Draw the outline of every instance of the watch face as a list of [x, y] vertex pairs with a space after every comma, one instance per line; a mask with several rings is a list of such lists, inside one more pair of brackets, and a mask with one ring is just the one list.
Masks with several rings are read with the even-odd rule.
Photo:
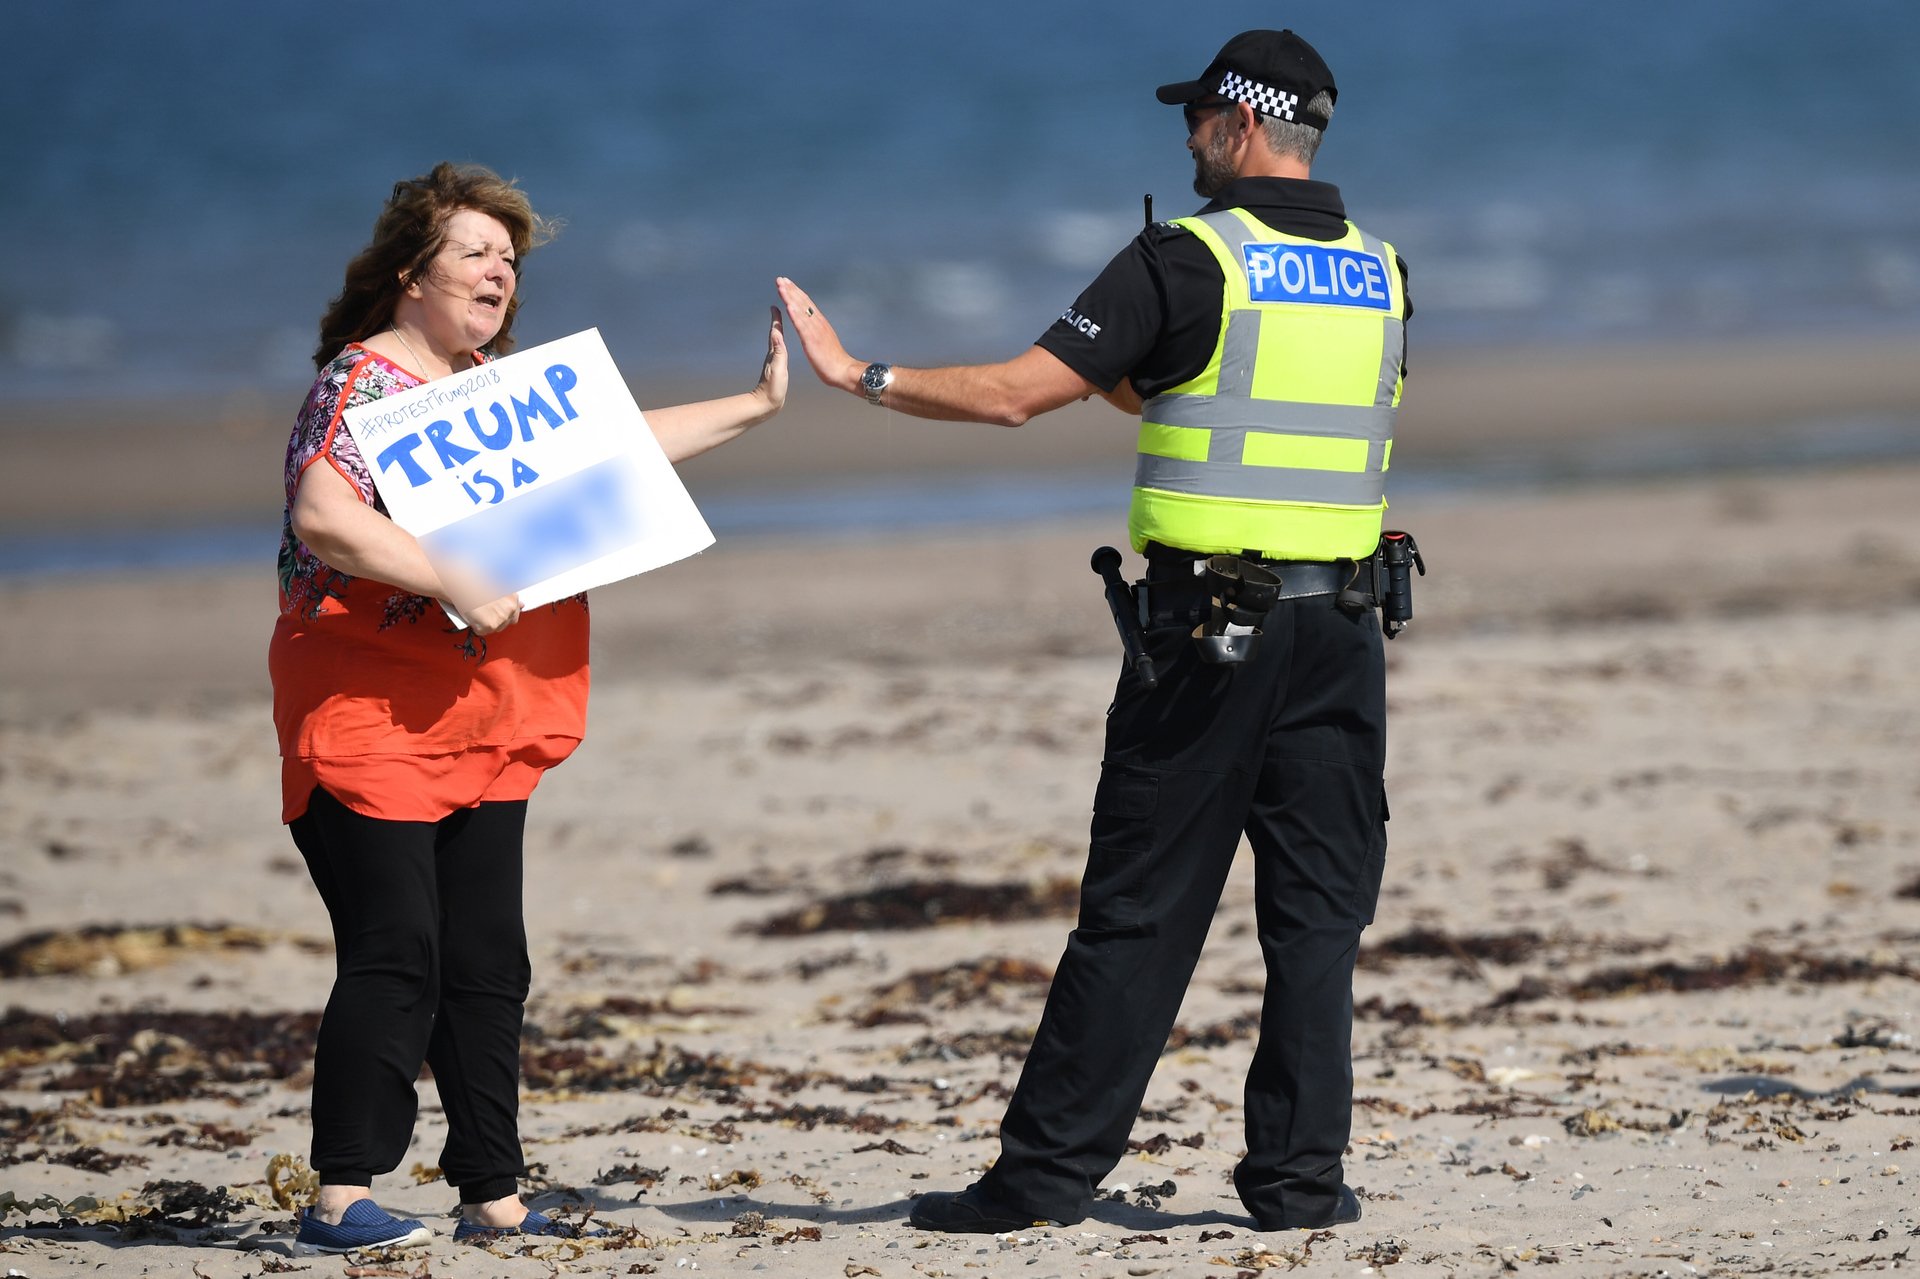
[[863, 374], [862, 381], [863, 387], [869, 391], [876, 392], [883, 390], [889, 383], [890, 367], [878, 363], [869, 365]]

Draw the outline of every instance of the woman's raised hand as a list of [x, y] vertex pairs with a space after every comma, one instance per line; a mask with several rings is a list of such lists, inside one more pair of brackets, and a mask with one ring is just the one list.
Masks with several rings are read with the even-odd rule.
[[788, 390], [788, 356], [781, 313], [778, 307], [772, 307], [768, 339], [768, 346], [759, 380], [752, 394], [765, 401], [766, 415], [771, 416], [783, 406]]

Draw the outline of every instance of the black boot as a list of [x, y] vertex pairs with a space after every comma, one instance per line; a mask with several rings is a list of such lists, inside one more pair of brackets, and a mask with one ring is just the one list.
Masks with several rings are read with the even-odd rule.
[[910, 1217], [910, 1223], [919, 1229], [955, 1233], [1001, 1234], [1037, 1227], [1061, 1226], [1075, 1223], [1050, 1219], [1003, 1203], [987, 1196], [976, 1185], [960, 1192], [932, 1192], [922, 1195], [916, 1203]]
[[1357, 1222], [1361, 1219], [1362, 1209], [1358, 1197], [1351, 1188], [1343, 1184], [1340, 1189], [1337, 1203], [1331, 1212], [1319, 1220], [1274, 1220], [1255, 1218], [1257, 1228], [1263, 1231], [1301, 1229], [1320, 1229]]

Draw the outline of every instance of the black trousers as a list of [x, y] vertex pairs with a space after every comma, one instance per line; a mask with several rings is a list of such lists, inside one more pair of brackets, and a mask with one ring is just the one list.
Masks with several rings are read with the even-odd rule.
[[1235, 1169], [1235, 1188], [1258, 1222], [1268, 1227], [1316, 1221], [1335, 1210], [1351, 1117], [1352, 974], [1360, 936], [1376, 905], [1386, 848], [1384, 655], [1376, 614], [1342, 612], [1328, 595], [1284, 601], [1269, 615], [1261, 645], [1244, 665], [1202, 664], [1185, 623], [1149, 628], [1146, 638], [1161, 680], [1150, 692], [1129, 669], [1121, 676], [1110, 716], [1078, 921], [1057, 969], [1038, 1031], [1001, 1128], [1002, 1154], [980, 1183], [987, 1194], [1039, 1216], [1074, 1221], [1085, 1215], [1097, 1185], [1118, 1162], [1191, 977], [1243, 831], [1254, 852], [1257, 933], [1267, 969], [1260, 1035], [1244, 1089], [1247, 1153]]
[[522, 849], [526, 801], [484, 803], [434, 822], [390, 822], [357, 814], [318, 788], [305, 814], [289, 827], [331, 917], [337, 955], [336, 979], [319, 1030], [314, 1067], [312, 1165], [328, 1184], [363, 1185], [398, 1166], [409, 1146], [416, 1109], [415, 1083], [424, 1060], [432, 1069], [449, 1126], [440, 1165], [465, 1204], [513, 1195], [524, 1167], [517, 1125], [520, 1038], [531, 973], [522, 914]]

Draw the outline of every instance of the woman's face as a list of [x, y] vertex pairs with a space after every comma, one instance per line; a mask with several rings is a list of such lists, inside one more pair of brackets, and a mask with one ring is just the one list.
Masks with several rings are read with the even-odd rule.
[[499, 333], [517, 283], [515, 253], [508, 230], [496, 218], [476, 210], [462, 209], [450, 216], [443, 248], [406, 292], [422, 304], [424, 324], [440, 345], [449, 350], [474, 350], [485, 346]]

